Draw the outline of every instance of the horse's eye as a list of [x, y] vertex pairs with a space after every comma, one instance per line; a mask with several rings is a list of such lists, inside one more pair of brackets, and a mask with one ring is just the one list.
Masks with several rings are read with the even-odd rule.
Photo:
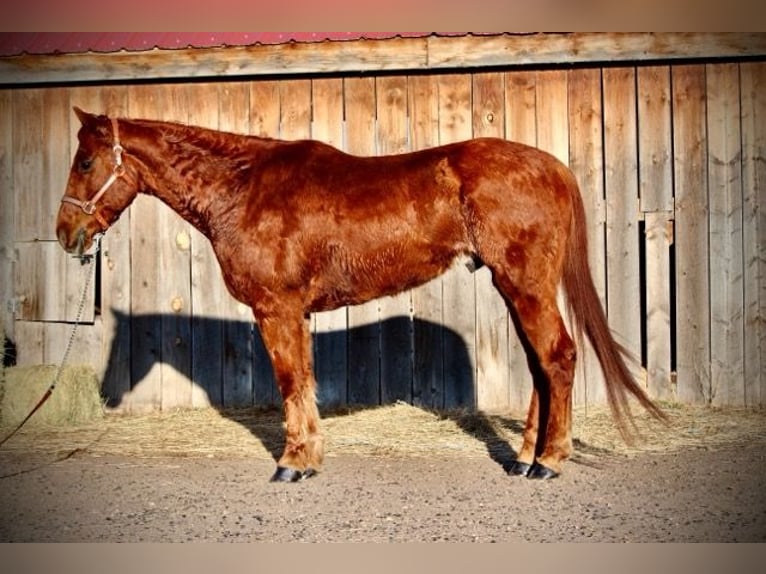
[[84, 159], [79, 162], [79, 168], [81, 172], [85, 172], [89, 171], [92, 167], [93, 163], [92, 159]]

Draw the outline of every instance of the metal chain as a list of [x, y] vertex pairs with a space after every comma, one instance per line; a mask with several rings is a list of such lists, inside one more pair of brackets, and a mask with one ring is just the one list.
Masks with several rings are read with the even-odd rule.
[[52, 382], [42, 397], [31, 411], [21, 422], [17, 427], [0, 441], [0, 447], [17, 433], [47, 400], [51, 395], [59, 382], [60, 377], [66, 364], [74, 342], [78, 327], [81, 321], [87, 295], [90, 284], [95, 274], [96, 264], [95, 260], [98, 255], [100, 250], [101, 234], [94, 236], [94, 252], [90, 254], [78, 256], [82, 265], [89, 265], [90, 269], [86, 276], [84, 285], [81, 293], [75, 318], [72, 328], [71, 333], [62, 358], [57, 369]]
[[95, 274], [96, 262], [95, 260], [99, 253], [100, 249], [100, 244], [102, 235], [99, 234], [94, 237], [94, 250], [92, 254], [84, 255], [79, 256], [82, 265], [90, 265], [91, 268], [86, 277], [83, 289], [81, 293], [75, 318], [71, 333], [60, 364], [58, 368], [53, 382], [51, 386], [55, 388], [56, 384], [64, 366], [68, 359], [82, 315], [87, 297], [88, 290], [91, 282]]

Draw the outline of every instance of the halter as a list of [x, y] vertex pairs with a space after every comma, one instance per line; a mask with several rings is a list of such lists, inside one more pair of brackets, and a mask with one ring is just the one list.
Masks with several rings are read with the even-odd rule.
[[74, 197], [66, 195], [62, 197], [61, 202], [71, 203], [81, 208], [84, 213], [94, 216], [105, 232], [109, 225], [103, 217], [97, 210], [97, 203], [108, 189], [121, 177], [125, 175], [125, 168], [122, 162], [122, 154], [124, 150], [120, 143], [118, 128], [118, 123], [115, 118], [111, 118], [114, 138], [113, 152], [115, 161], [115, 165], [112, 172], [107, 180], [91, 199], [83, 201]]

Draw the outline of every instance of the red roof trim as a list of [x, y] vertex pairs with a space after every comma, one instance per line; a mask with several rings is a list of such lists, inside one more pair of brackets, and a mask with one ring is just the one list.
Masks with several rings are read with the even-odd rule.
[[[27, 32], [0, 33], [0, 56], [65, 54], [89, 52], [148, 51], [156, 48], [168, 49], [200, 48], [265, 44], [281, 44], [296, 42], [345, 41], [364, 39], [387, 39], [397, 37], [424, 37], [435, 33], [423, 32], [225, 32], [107, 32], [73, 33], [49, 32], [43, 33]], [[468, 33], [437, 33], [444, 36], [462, 36]]]

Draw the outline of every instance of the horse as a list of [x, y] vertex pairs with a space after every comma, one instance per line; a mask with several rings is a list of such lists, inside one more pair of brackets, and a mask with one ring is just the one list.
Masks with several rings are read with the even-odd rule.
[[554, 479], [571, 453], [572, 393], [577, 348], [557, 305], [557, 289], [562, 285], [578, 342], [588, 337], [605, 374], [607, 397], [616, 425], [627, 440], [631, 433], [631, 397], [659, 420], [666, 416], [634, 379], [628, 367], [629, 353], [615, 341], [596, 291], [588, 263], [584, 206], [575, 176], [561, 161], [539, 149], [499, 138], [479, 138], [408, 153], [375, 157], [357, 157], [315, 140], [288, 141], [223, 132], [171, 122], [109, 117], [73, 109], [81, 124], [68, 182], [57, 216], [56, 236], [67, 253], [84, 254], [97, 236], [106, 232], [140, 192], [157, 197], [209, 239], [231, 295], [250, 307], [268, 353], [283, 403], [285, 446], [271, 481], [296, 482], [319, 472], [324, 454], [312, 359], [308, 314], [358, 304], [411, 289], [444, 273], [457, 259], [468, 257], [486, 265], [541, 376], [536, 376], [518, 455], [507, 470], [508, 475], [539, 479]]

